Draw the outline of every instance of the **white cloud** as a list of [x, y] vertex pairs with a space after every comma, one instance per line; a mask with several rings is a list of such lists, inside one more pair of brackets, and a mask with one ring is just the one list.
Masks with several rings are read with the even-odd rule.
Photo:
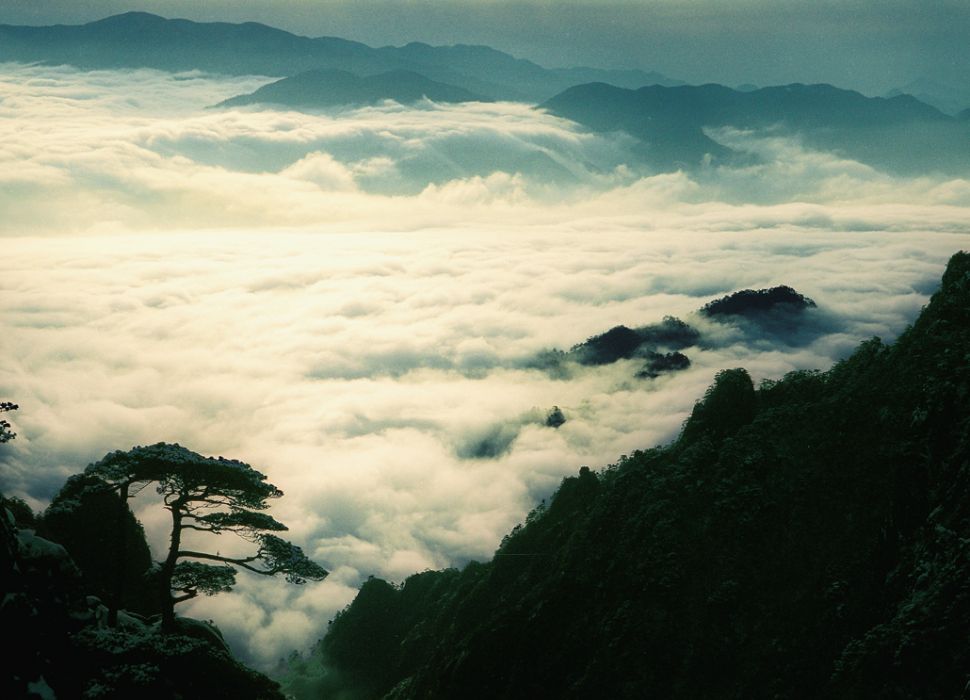
[[[622, 164], [624, 138], [586, 135], [567, 123], [517, 105], [405, 108], [386, 106], [334, 115], [203, 110], [260, 80], [97, 73], [11, 67], [0, 81], [0, 172], [11, 184], [0, 189], [2, 256], [0, 260], [0, 397], [18, 401], [17, 440], [4, 446], [2, 488], [42, 505], [67, 477], [110, 450], [163, 440], [247, 460], [288, 494], [273, 506], [295, 541], [334, 572], [326, 582], [300, 588], [243, 576], [235, 593], [194, 602], [191, 613], [216, 619], [239, 652], [264, 665], [317, 638], [363, 577], [373, 574], [399, 580], [411, 572], [489, 556], [503, 535], [566, 475], [671, 438], [718, 369], [746, 365], [757, 380], [800, 368], [825, 367], [871, 334], [893, 337], [918, 313], [952, 252], [970, 244], [966, 180], [898, 179], [778, 140], [751, 142], [776, 157], [764, 166], [694, 178], [681, 174], [642, 177]], [[688, 371], [654, 380], [634, 380], [637, 362], [573, 370], [562, 380], [523, 365], [543, 348], [566, 348], [616, 324], [640, 325], [670, 314], [687, 317], [706, 301], [736, 289], [789, 284], [820, 303], [820, 335], [791, 346], [751, 341], [734, 330], [716, 348], [686, 350], [694, 363]], [[492, 145], [508, 165], [520, 154], [541, 153], [576, 176], [574, 184], [554, 189], [529, 169], [489, 170]], [[412, 165], [456, 153], [469, 163], [455, 180], [420, 180]], [[156, 546], [164, 544], [165, 522], [149, 503], [139, 511]], [[556, 431], [537, 422], [555, 404], [569, 420]], [[497, 446], [490, 458], [470, 447], [487, 440]], [[386, 193], [410, 177], [412, 194]]]

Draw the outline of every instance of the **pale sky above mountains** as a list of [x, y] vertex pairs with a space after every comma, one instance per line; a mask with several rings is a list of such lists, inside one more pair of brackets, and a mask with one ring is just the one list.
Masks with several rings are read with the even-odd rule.
[[209, 0], [203, 4], [194, 0], [0, 0], [0, 23], [21, 24], [82, 23], [132, 9], [202, 21], [257, 21], [309, 36], [339, 36], [378, 45], [423, 41], [434, 44], [471, 43], [487, 44], [548, 66], [583, 65], [652, 69], [689, 82], [755, 83], [760, 85], [796, 82], [827, 82], [876, 95], [923, 76], [951, 84], [965, 83], [970, 59], [970, 4], [964, 0], [824, 0], [809, 3], [793, 0], [415, 0]]

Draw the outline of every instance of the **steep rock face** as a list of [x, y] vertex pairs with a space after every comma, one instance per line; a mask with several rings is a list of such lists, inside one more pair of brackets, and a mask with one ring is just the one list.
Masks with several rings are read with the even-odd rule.
[[816, 697], [953, 698], [964, 692], [970, 667], [970, 456], [970, 254], [952, 258], [941, 288], [915, 323], [892, 347], [873, 339], [828, 372], [797, 372], [755, 389], [744, 370], [726, 370], [698, 404], [680, 439], [668, 447], [635, 453], [598, 474], [586, 469], [565, 481], [549, 506], [537, 509], [503, 541], [492, 562], [410, 577], [401, 587], [371, 580], [354, 603], [336, 619], [311, 660], [318, 688], [370, 697], [613, 697], [738, 698]]
[[277, 684], [234, 661], [219, 637], [204, 623], [184, 619], [180, 634], [160, 634], [157, 625], [122, 611], [117, 629], [107, 627], [107, 609], [96, 597], [87, 595], [84, 579], [64, 547], [27, 530], [18, 529], [4, 499], [0, 496], [0, 625], [6, 639], [4, 663], [0, 668], [0, 697], [117, 698], [137, 697], [146, 700], [170, 700], [195, 697], [282, 700]]
[[63, 547], [37, 536], [32, 530], [19, 530], [10, 511], [6, 507], [6, 500], [0, 496], [0, 532], [4, 544], [0, 556], [2, 595], [0, 602], [0, 626], [8, 636], [5, 645], [3, 672], [0, 676], [0, 694], [4, 697], [27, 697], [28, 684], [36, 689], [49, 687], [49, 680], [56, 666], [55, 659], [69, 658], [70, 650], [69, 638], [86, 624], [94, 622], [94, 614], [89, 608], [80, 586], [80, 573]]

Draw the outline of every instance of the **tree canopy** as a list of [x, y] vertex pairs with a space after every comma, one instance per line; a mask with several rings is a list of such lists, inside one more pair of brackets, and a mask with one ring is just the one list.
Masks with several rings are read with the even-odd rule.
[[[284, 493], [266, 480], [266, 476], [243, 462], [222, 457], [205, 457], [177, 444], [159, 443], [110, 453], [98, 462], [88, 466], [85, 473], [100, 478], [115, 488], [126, 498], [152, 483], [173, 517], [168, 553], [157, 569], [159, 599], [163, 617], [163, 626], [170, 627], [174, 624], [174, 605], [202, 594], [209, 595], [230, 590], [238, 568], [266, 576], [281, 574], [291, 583], [301, 584], [309, 580], [322, 580], [328, 572], [305, 556], [301, 548], [271, 533], [288, 530], [286, 526], [265, 512], [269, 499], [281, 497]], [[183, 548], [185, 530], [215, 534], [232, 533], [254, 544], [257, 550], [248, 556], [232, 556]], [[199, 560], [218, 562], [208, 565]]]
[[[11, 424], [6, 419], [0, 419], [0, 443], [8, 442], [16, 437], [16, 433], [11, 431]], [[20, 407], [16, 404], [11, 402], [4, 401], [0, 403], [0, 413], [4, 413], [9, 411], [16, 410]]]

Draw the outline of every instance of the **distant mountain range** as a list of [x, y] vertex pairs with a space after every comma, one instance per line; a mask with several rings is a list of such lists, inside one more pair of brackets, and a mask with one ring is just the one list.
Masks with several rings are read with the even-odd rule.
[[710, 130], [723, 127], [796, 135], [812, 148], [830, 151], [889, 171], [908, 173], [926, 172], [965, 173], [970, 169], [970, 122], [949, 116], [907, 94], [889, 98], [871, 98], [829, 85], [796, 84], [741, 91], [716, 84], [668, 87], [655, 85], [633, 90], [601, 83], [573, 86], [540, 106], [552, 113], [576, 121], [596, 131], [624, 131], [642, 140], [645, 158], [662, 169], [693, 168], [707, 162], [733, 162], [742, 156], [714, 139]]
[[218, 107], [230, 107], [254, 104], [273, 104], [299, 108], [306, 108], [373, 104], [386, 100], [393, 100], [402, 104], [414, 103], [424, 98], [437, 102], [450, 103], [492, 100], [459, 87], [431, 80], [415, 72], [400, 70], [364, 77], [340, 70], [316, 70], [305, 72], [268, 84], [249, 94], [236, 96], [220, 103]]
[[[933, 172], [960, 174], [970, 173], [970, 119], [950, 116], [908, 95], [876, 99], [828, 85], [793, 85], [737, 90], [720, 85], [682, 86], [652, 85], [633, 90], [598, 82], [572, 86], [539, 106], [543, 109], [599, 132], [624, 131], [640, 139], [640, 145], [629, 155], [658, 170], [696, 169], [705, 165], [744, 165], [757, 161], [753, 154], [732, 149], [716, 130], [722, 127], [798, 137], [810, 148], [828, 151], [891, 172], [914, 174]], [[363, 77], [341, 70], [308, 71], [265, 85], [253, 93], [230, 98], [217, 106], [228, 107], [252, 104], [282, 105], [295, 109], [367, 105], [389, 99], [410, 104], [425, 97], [436, 102], [486, 101], [491, 98], [456, 85], [433, 80], [412, 71], [394, 71]]]
[[489, 98], [540, 102], [571, 86], [592, 81], [602, 81], [625, 87], [638, 87], [648, 84], [683, 84], [660, 74], [634, 70], [605, 70], [585, 67], [549, 69], [485, 46], [458, 45], [439, 48], [416, 42], [400, 47], [373, 48], [358, 42], [332, 37], [308, 38], [260, 24], [200, 23], [182, 19], [168, 19], [142, 12], [130, 12], [83, 25], [35, 27], [0, 25], [0, 61], [42, 62], [91, 69], [146, 67], [174, 71], [197, 69], [234, 75], [251, 74], [284, 77], [312, 70], [344, 70], [364, 77], [400, 70], [416, 72], [433, 81], [449, 84]]
[[906, 94], [911, 95], [945, 113], [952, 115], [957, 115], [964, 111], [970, 113], [970, 85], [946, 82], [927, 77], [923, 77], [887, 92], [885, 97], [893, 97]]
[[812, 149], [825, 150], [893, 173], [965, 175], [970, 171], [970, 112], [956, 109], [968, 95], [926, 80], [906, 86], [946, 109], [942, 111], [905, 93], [875, 99], [828, 85], [744, 86], [734, 89], [715, 84], [689, 86], [654, 72], [584, 68], [549, 69], [485, 46], [462, 45], [435, 47], [420, 43], [378, 48], [334, 37], [308, 38], [260, 24], [200, 23], [131, 11], [84, 25], [33, 27], [0, 25], [0, 60], [74, 65], [84, 69], [145, 67], [173, 71], [196, 70], [238, 75], [249, 74], [283, 77], [253, 93], [229, 98], [221, 106], [263, 103], [305, 108], [372, 104], [389, 98], [407, 104], [425, 98], [440, 102], [514, 100], [540, 104], [542, 108], [599, 132], [624, 131], [641, 140], [631, 156], [658, 170], [693, 169], [709, 164], [750, 164], [758, 158], [735, 147], [715, 130], [725, 127], [796, 137]]

